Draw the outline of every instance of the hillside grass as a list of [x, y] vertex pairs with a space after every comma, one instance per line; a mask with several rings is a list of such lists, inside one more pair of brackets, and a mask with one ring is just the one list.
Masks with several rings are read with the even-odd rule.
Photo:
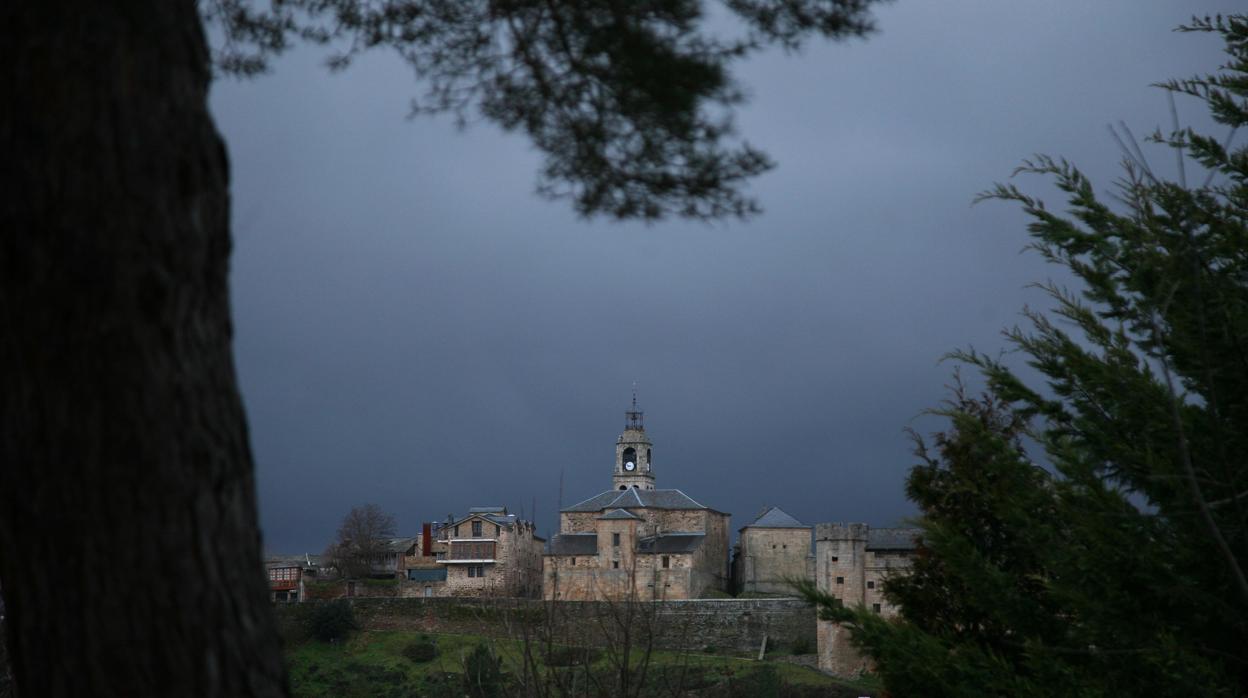
[[[460, 682], [466, 658], [478, 645], [487, 644], [501, 661], [502, 670], [508, 674], [518, 674], [523, 660], [523, 645], [518, 641], [470, 635], [439, 634], [397, 630], [362, 631], [345, 642], [327, 643], [311, 640], [288, 648], [286, 653], [293, 695], [308, 698], [330, 697], [353, 697], [405, 698], [409, 696], [464, 695]], [[777, 661], [759, 661], [729, 656], [654, 650], [652, 654], [648, 680], [688, 685], [696, 696], [709, 689], [714, 695], [749, 695], [749, 693], [713, 691], [757, 679], [766, 666], [766, 680], [791, 689], [782, 695], [870, 696], [879, 690], [871, 681], [842, 681], [806, 667]], [[422, 664], [405, 658], [403, 649], [423, 636], [436, 642], [438, 657]], [[591, 671], [608, 675], [613, 670], [605, 652], [591, 664]], [[643, 657], [638, 651], [633, 658], [637, 662]]]

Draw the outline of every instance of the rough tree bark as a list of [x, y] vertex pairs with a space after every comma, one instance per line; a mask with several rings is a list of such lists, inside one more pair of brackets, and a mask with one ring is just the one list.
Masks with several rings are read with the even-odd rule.
[[227, 154], [207, 110], [209, 58], [200, 20], [192, 0], [148, 0], [129, 2], [0, 2], [0, 181], [8, 182], [0, 212], [0, 574], [6, 602], [9, 649], [20, 696], [96, 695], [285, 695], [285, 676], [262, 575], [251, 453], [232, 359], [227, 277], [230, 246]]

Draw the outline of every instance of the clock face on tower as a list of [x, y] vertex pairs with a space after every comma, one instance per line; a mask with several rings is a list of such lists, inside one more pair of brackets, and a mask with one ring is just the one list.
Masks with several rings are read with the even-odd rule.
[[631, 461], [627, 461], [624, 465], [625, 470], [630, 471], [634, 470], [635, 468], [635, 464]]

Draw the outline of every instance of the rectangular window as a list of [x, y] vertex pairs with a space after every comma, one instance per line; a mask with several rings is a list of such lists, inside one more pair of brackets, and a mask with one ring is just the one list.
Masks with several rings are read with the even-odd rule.
[[572, 558], [571, 559], [571, 565], [574, 566], [576, 565], [576, 558], [574, 557]]
[[838, 562], [839, 560], [838, 556], [832, 556], [831, 559], [832, 562]]
[[476, 576], [476, 565], [468, 565], [467, 568], [468, 572], [468, 576], [475, 578]]
[[836, 584], [841, 585], [839, 584], [844, 584], [844, 577], [842, 577], [838, 576], [837, 578], [836, 576]]
[[867, 584], [867, 588], [870, 589], [874, 589], [875, 587], [875, 582], [873, 581], [868, 581]]
[[614, 547], [619, 547], [620, 543], [620, 535], [618, 532], [612, 534], [612, 543]]
[[614, 569], [618, 569], [619, 567], [619, 561], [613, 561], [613, 567]]
[[471, 525], [472, 529], [472, 537], [482, 537], [482, 522], [478, 520], [474, 520]]
[[661, 560], [662, 568], [665, 569], [670, 569], [670, 560], [669, 556], [664, 555]]
[[873, 612], [877, 613], [877, 614], [881, 612], [881, 604], [877, 603], [873, 604], [872, 603], [872, 608]]

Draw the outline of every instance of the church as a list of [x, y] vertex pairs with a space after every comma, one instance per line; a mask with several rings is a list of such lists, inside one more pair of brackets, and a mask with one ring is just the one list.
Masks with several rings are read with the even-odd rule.
[[617, 440], [610, 489], [560, 510], [560, 532], [552, 537], [543, 556], [543, 595], [549, 600], [680, 600], [706, 597], [710, 592], [727, 591], [729, 579], [729, 515], [702, 504], [680, 490], [656, 488], [653, 449], [634, 398], [632, 408], [626, 412], [626, 427]]

